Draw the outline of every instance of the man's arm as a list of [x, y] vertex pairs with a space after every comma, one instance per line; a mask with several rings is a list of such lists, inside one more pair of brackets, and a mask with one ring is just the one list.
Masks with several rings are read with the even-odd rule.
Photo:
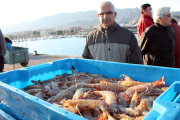
[[151, 43], [151, 41], [152, 40], [148, 39], [146, 32], [147, 31], [143, 32], [141, 36], [139, 41], [139, 45], [141, 52], [142, 55], [146, 54], [148, 50]]
[[3, 57], [6, 53], [6, 43], [3, 35], [0, 29], [0, 53]]
[[143, 64], [143, 62], [140, 50], [138, 45], [137, 40], [133, 33], [131, 33], [131, 39], [130, 52], [129, 59], [129, 63], [142, 64]]
[[83, 58], [89, 59], [93, 59], [93, 58], [89, 51], [88, 44], [89, 37], [87, 35], [86, 42], [83, 54], [82, 55]]

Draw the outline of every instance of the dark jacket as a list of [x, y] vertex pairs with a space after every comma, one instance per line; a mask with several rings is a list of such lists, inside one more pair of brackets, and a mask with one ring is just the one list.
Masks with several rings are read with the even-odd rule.
[[145, 29], [154, 24], [152, 17], [141, 14], [141, 17], [138, 22], [137, 28], [138, 40], [139, 40], [141, 35], [145, 30]]
[[178, 68], [180, 68], [180, 27], [177, 22], [173, 19], [171, 23], [172, 28], [173, 27], [175, 35], [174, 38], [175, 44], [174, 48], [175, 58], [175, 66], [173, 67]]
[[142, 34], [140, 38], [139, 44], [141, 51], [141, 52], [143, 56], [144, 64], [147, 65], [151, 65], [169, 67], [174, 67], [175, 60], [174, 55], [174, 31], [172, 27], [170, 26], [166, 27], [162, 26], [158, 23], [155, 24], [145, 30]]
[[12, 45], [12, 41], [8, 38], [5, 37], [6, 44], [7, 43], [11, 43]]
[[5, 55], [6, 53], [6, 43], [3, 35], [1, 31], [1, 28], [0, 30], [0, 55]]
[[108, 61], [121, 62], [125, 63], [129, 63], [142, 64], [143, 62], [141, 55], [140, 50], [138, 46], [137, 40], [132, 32], [126, 29], [119, 26], [119, 24], [115, 23], [113, 24], [115, 25], [110, 26], [105, 30], [104, 28], [100, 27], [92, 32], [87, 36], [86, 43], [82, 57], [84, 58], [91, 59]]

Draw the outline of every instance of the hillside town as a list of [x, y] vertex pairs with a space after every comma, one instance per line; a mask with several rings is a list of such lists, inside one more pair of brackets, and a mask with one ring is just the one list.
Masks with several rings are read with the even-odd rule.
[[[15, 42], [31, 41], [38, 40], [54, 39], [58, 38], [73, 37], [85, 37], [93, 30], [98, 28], [98, 25], [92, 25], [88, 26], [84, 26], [68, 27], [59, 28], [41, 29], [25, 31], [16, 32], [5, 34], [5, 38], [6, 37], [14, 41]], [[123, 24], [120, 24], [121, 27], [124, 27], [128, 29], [134, 33], [136, 34], [137, 32], [137, 26], [138, 22], [137, 20], [132, 22], [127, 22]], [[176, 18], [177, 21], [180, 26], [180, 19]]]
[[[5, 38], [6, 37], [14, 41], [15, 42], [32, 41], [37, 40], [54, 39], [59, 38], [72, 37], [85, 37], [93, 30], [98, 28], [98, 25], [91, 25], [89, 26], [84, 26], [70, 27], [58, 28], [42, 29], [38, 29], [33, 31], [33, 30], [17, 32], [9, 33], [10, 34], [5, 34]], [[134, 33], [136, 33], [137, 29], [137, 22], [136, 24], [132, 23], [127, 23], [125, 24], [120, 24], [120, 26], [124, 27], [130, 30]]]

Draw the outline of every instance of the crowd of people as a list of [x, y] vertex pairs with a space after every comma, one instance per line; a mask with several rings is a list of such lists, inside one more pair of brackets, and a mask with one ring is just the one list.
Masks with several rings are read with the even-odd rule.
[[[121, 27], [115, 20], [117, 13], [114, 6], [110, 1], [100, 3], [99, 8], [97, 12], [97, 17], [100, 22], [99, 27], [88, 35], [86, 39], [86, 44], [82, 56], [83, 58], [90, 59], [118, 62], [139, 64], [159, 66], [180, 68], [180, 49], [177, 47], [180, 47], [180, 27], [175, 19], [172, 18], [170, 11], [170, 7], [160, 7], [155, 13], [154, 21], [152, 17], [152, 9], [150, 4], [142, 4], [140, 11], [141, 16], [138, 22], [137, 29], [138, 39], [138, 43], [134, 34], [130, 31], [125, 28]], [[0, 29], [0, 72], [3, 72], [4, 66], [4, 57], [6, 53], [6, 42], [2, 33]]]
[[115, 20], [117, 13], [114, 6], [110, 1], [100, 3], [99, 8], [97, 12], [97, 16], [100, 22], [98, 29], [97, 29], [90, 33], [87, 37], [85, 46], [84, 51], [82, 55], [83, 58], [90, 59], [109, 61], [118, 62], [129, 63], [149, 65], [180, 68], [180, 49], [177, 48], [180, 47], [180, 26], [178, 25], [176, 20], [172, 18], [170, 11], [170, 7], [160, 7], [155, 13], [154, 21], [152, 17], [152, 9], [150, 4], [142, 4], [140, 11], [141, 17], [138, 22], [137, 29], [138, 39], [138, 43], [136, 38], [133, 33], [126, 29], [121, 27], [120, 25], [115, 22]]

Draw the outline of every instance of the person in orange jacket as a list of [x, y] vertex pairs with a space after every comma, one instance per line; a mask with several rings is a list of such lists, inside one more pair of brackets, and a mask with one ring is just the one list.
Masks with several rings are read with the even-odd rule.
[[180, 27], [175, 19], [172, 19], [171, 24], [172, 28], [173, 27], [175, 35], [174, 38], [175, 43], [174, 47], [175, 59], [175, 66], [173, 67], [178, 68], [180, 68], [180, 48], [179, 50], [180, 44]]
[[152, 16], [152, 9], [150, 4], [143, 4], [141, 7], [140, 11], [141, 15], [141, 17], [138, 22], [137, 28], [138, 40], [139, 40], [141, 35], [145, 30], [146, 28], [154, 24]]

